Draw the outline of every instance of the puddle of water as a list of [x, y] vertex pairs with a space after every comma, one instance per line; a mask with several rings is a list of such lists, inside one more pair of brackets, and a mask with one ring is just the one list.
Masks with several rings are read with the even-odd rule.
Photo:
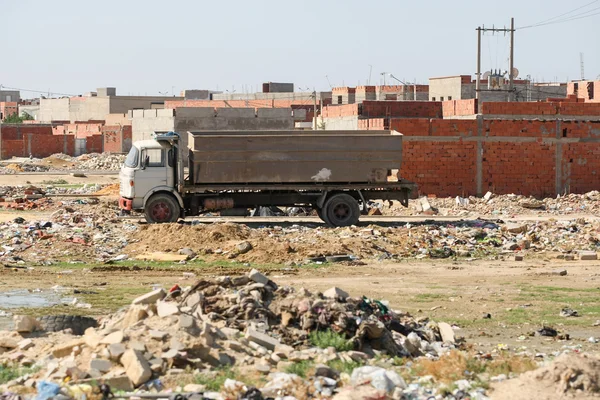
[[21, 289], [5, 292], [0, 292], [0, 308], [3, 309], [30, 307], [48, 307], [60, 304], [70, 303], [73, 299], [72, 297], [64, 297], [55, 291], [48, 291], [30, 292], [27, 290]]

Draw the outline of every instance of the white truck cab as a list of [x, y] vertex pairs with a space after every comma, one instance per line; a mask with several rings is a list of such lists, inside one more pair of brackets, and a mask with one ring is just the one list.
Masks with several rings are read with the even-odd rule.
[[184, 206], [180, 196], [176, 191], [177, 148], [167, 141], [152, 139], [134, 142], [127, 156], [120, 172], [120, 197], [119, 204], [121, 209], [125, 211], [138, 210], [149, 211], [158, 221], [169, 220], [176, 220], [179, 216], [172, 215], [172, 205], [159, 201], [153, 201], [151, 206], [149, 200], [162, 196], [152, 196], [163, 191], [171, 200], [175, 199], [180, 203], [177, 208]]

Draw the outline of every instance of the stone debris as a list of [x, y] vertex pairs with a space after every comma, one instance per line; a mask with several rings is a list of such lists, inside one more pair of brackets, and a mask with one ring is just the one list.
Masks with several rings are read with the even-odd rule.
[[[588, 213], [597, 215], [600, 210], [600, 191], [592, 191], [584, 194], [571, 194], [539, 199], [514, 194], [498, 195], [488, 192], [481, 198], [473, 196], [465, 197], [451, 197], [441, 198], [431, 197], [412, 200], [408, 209], [396, 203], [390, 207], [382, 205], [381, 210], [384, 215], [405, 215], [420, 214], [427, 215], [432, 209], [437, 211], [437, 215], [450, 216], [472, 217], [481, 216], [495, 216], [508, 217], [516, 215], [563, 215]], [[426, 200], [425, 206], [423, 200]]]
[[[156, 290], [138, 298], [132, 305], [100, 320], [98, 328], [88, 328], [83, 336], [74, 336], [66, 331], [24, 338], [16, 332], [0, 332], [0, 345], [4, 350], [0, 362], [26, 362], [37, 367], [29, 378], [61, 383], [67, 375], [71, 386], [93, 381], [113, 383], [114, 387], [138, 388], [147, 390], [162, 377], [190, 373], [215, 374], [230, 366], [242, 371], [248, 370], [264, 375], [267, 382], [258, 389], [262, 396], [293, 396], [297, 398], [312, 398], [342, 396], [344, 386], [352, 385], [359, 392], [366, 386], [387, 396], [407, 390], [413, 390], [390, 364], [385, 368], [373, 364], [394, 357], [420, 357], [437, 358], [460, 346], [461, 340], [457, 339], [451, 326], [442, 322], [436, 323], [425, 317], [416, 319], [407, 313], [391, 309], [387, 302], [361, 297], [352, 297], [340, 288], [334, 287], [324, 293], [312, 293], [303, 288], [281, 287], [255, 269], [244, 277], [224, 277], [200, 280], [190, 287], [182, 288], [178, 296], [169, 295], [164, 299], [164, 292]], [[221, 389], [230, 396], [243, 398], [249, 389], [245, 384], [229, 379]], [[308, 362], [312, 364], [310, 375], [301, 377], [291, 372], [296, 366]], [[124, 324], [125, 317], [143, 308], [147, 313]], [[353, 371], [345, 374], [334, 366], [347, 364], [353, 366]], [[6, 389], [23, 384], [25, 380], [0, 387]], [[187, 387], [196, 391], [206, 390], [204, 385]], [[283, 314], [288, 314], [287, 324], [282, 324]], [[159, 311], [168, 305], [168, 312]]]

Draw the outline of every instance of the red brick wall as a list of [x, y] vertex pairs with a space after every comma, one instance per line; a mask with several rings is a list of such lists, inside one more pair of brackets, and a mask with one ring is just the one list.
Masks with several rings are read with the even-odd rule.
[[13, 114], [18, 114], [18, 103], [16, 102], [0, 102], [0, 113], [2, 117], [2, 119], [4, 119]]
[[[465, 196], [477, 194], [477, 167], [478, 141], [481, 142], [481, 194], [490, 191], [499, 194], [513, 193], [540, 197], [554, 196], [557, 191], [583, 193], [600, 188], [600, 122], [580, 121], [496, 120], [480, 120], [406, 119], [389, 119], [389, 128], [404, 134], [403, 157], [401, 176], [418, 184], [420, 194], [434, 194], [438, 196]], [[386, 119], [358, 120], [362, 127], [368, 129], [384, 129]], [[586, 142], [571, 142], [581, 138]], [[557, 169], [557, 150], [560, 156]], [[557, 175], [560, 185], [557, 189]]]
[[362, 115], [366, 117], [396, 117], [419, 118], [441, 118], [443, 115], [441, 102], [420, 101], [363, 101], [362, 106]]
[[555, 195], [555, 146], [550, 144], [544, 144], [540, 142], [529, 143], [509, 142], [483, 142], [482, 174], [483, 182], [482, 187], [484, 192], [489, 191], [499, 194], [507, 194], [511, 193], [544, 197]]
[[[64, 145], [65, 141], [67, 145], [67, 154], [73, 154], [75, 147], [75, 137], [72, 135], [54, 136], [50, 134], [25, 134], [19, 139], [2, 139], [2, 159], [7, 159], [13, 157], [28, 157], [30, 153], [35, 157], [41, 158], [49, 156], [56, 153], [63, 153], [65, 149]], [[4, 137], [4, 127], [2, 133]]]
[[486, 102], [482, 104], [482, 113], [485, 115], [541, 115], [554, 116], [558, 115], [567, 116], [600, 116], [600, 103], [589, 103], [575, 102], [569, 99], [561, 102]]
[[465, 116], [477, 114], [477, 100], [473, 99], [468, 100], [454, 100], [446, 101], [442, 102], [442, 111], [444, 117], [459, 116]]
[[31, 133], [35, 135], [52, 135], [52, 125], [48, 125], [34, 124], [30, 125], [24, 124], [2, 124], [1, 132], [2, 140], [21, 140], [24, 135]]
[[89, 153], [102, 153], [103, 151], [103, 145], [104, 139], [102, 134], [98, 135], [95, 135], [86, 137], [86, 152]]
[[595, 142], [593, 146], [588, 143], [570, 143], [562, 145], [561, 182], [567, 192], [580, 193], [585, 193], [594, 190], [598, 190], [600, 187], [599, 181], [600, 169], [600, 147]]
[[102, 130], [104, 138], [104, 151], [107, 152], [116, 152], [114, 153], [127, 152], [131, 148], [132, 138], [132, 128], [130, 124], [125, 126], [104, 126]]

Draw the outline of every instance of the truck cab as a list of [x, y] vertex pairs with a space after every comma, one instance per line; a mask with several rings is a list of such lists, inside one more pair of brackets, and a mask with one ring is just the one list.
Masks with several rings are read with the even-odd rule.
[[180, 197], [176, 191], [177, 167], [177, 147], [172, 140], [158, 140], [158, 136], [154, 139], [134, 142], [120, 172], [120, 198], [119, 203], [120, 209], [124, 211], [139, 210], [150, 211], [158, 222], [176, 221], [179, 216], [171, 215], [169, 204], [162, 202], [154, 202], [153, 208], [148, 210], [149, 200], [161, 194], [165, 194], [180, 203], [177, 208], [183, 204], [178, 201]]

